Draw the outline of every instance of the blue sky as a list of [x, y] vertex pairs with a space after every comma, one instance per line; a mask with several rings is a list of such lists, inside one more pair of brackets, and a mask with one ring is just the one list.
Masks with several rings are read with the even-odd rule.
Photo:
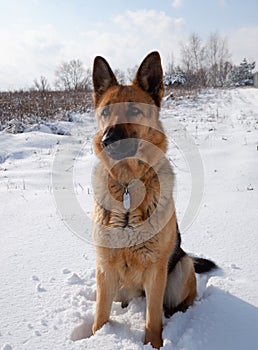
[[160, 51], [165, 66], [169, 57], [173, 58], [177, 64], [180, 60], [180, 43], [187, 39], [191, 33], [197, 33], [205, 41], [211, 32], [216, 31], [227, 38], [233, 62], [238, 63], [243, 57], [258, 61], [258, 0], [158, 0], [112, 0], [108, 1], [90, 0], [0, 0], [0, 90], [32, 86], [34, 78], [44, 75], [52, 82], [54, 78], [54, 71], [61, 62], [76, 58], [81, 59], [87, 67], [91, 67], [94, 56], [99, 54], [105, 56], [109, 61], [112, 67], [125, 69], [139, 63], [148, 52], [156, 49]]

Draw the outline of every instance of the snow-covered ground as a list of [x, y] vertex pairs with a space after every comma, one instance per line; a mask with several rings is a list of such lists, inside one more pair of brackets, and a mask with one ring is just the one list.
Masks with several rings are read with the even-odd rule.
[[[53, 135], [44, 125], [39, 130], [17, 134], [0, 133], [0, 246], [1, 283], [0, 288], [0, 350], [14, 350], [144, 349], [151, 349], [150, 345], [143, 345], [144, 334], [145, 300], [141, 298], [135, 300], [125, 309], [121, 309], [120, 304], [114, 302], [110, 320], [96, 335], [89, 337], [95, 309], [95, 261], [94, 248], [90, 241], [90, 216], [93, 200], [91, 184], [91, 168], [94, 161], [91, 142], [95, 129], [95, 124], [91, 115], [86, 114], [75, 118], [74, 122], [63, 126], [72, 136]], [[196, 99], [166, 100], [163, 107], [162, 117], [170, 143], [168, 155], [174, 167], [177, 179], [175, 194], [179, 221], [182, 228], [183, 247], [193, 254], [213, 259], [222, 270], [198, 279], [198, 297], [194, 305], [185, 314], [179, 313], [168, 319], [164, 319], [163, 339], [164, 349], [183, 350], [258, 350], [258, 129], [258, 89], [249, 89], [211, 90], [202, 93]], [[192, 146], [198, 157], [192, 163], [191, 152], [183, 148], [189, 139], [193, 140]], [[80, 226], [74, 218], [79, 208], [84, 217]], [[185, 217], [190, 205], [190, 219]], [[194, 169], [199, 163], [199, 170]]]

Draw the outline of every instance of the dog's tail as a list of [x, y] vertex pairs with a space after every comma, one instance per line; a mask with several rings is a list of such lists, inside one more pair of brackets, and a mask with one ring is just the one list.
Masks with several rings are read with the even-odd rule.
[[[197, 257], [187, 254], [192, 260], [194, 265], [195, 272], [199, 274], [209, 272], [218, 268], [218, 267], [213, 261], [206, 259]], [[182, 257], [186, 255], [184, 251], [181, 247], [181, 236], [179, 228], [178, 223], [176, 223], [177, 235], [176, 245], [174, 249], [174, 251], [170, 258], [168, 268], [168, 273], [169, 273], [173, 270], [177, 263]]]
[[205, 273], [209, 272], [218, 268], [218, 266], [212, 261], [207, 259], [196, 257], [191, 257], [193, 261], [195, 272], [199, 274], [204, 273]]

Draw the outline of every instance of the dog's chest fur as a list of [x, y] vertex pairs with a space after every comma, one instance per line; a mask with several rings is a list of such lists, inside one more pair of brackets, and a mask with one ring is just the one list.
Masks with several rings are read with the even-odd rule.
[[[123, 195], [126, 189], [119, 183], [109, 178], [107, 173], [100, 164], [96, 170], [96, 174], [101, 173], [102, 177], [102, 181], [94, 183], [95, 202], [93, 218], [94, 218], [94, 227], [93, 232], [96, 245], [99, 266], [107, 265], [119, 274], [121, 285], [133, 284], [140, 287], [142, 282], [145, 269], [160, 260], [165, 251], [170, 250], [173, 243], [174, 236], [172, 232], [168, 232], [166, 222], [171, 221], [174, 213], [174, 207], [172, 196], [173, 175], [170, 168], [166, 163], [159, 173], [159, 176], [156, 175], [141, 181], [137, 181], [129, 189], [131, 204], [129, 211], [123, 207]], [[103, 177], [104, 172], [107, 175]]]

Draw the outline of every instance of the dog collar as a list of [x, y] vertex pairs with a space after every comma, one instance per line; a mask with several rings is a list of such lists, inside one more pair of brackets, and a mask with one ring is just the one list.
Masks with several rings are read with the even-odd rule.
[[128, 210], [130, 209], [131, 201], [129, 190], [132, 187], [138, 182], [141, 180], [137, 179], [134, 179], [136, 180], [132, 180], [128, 185], [124, 185], [123, 183], [119, 183], [124, 189], [125, 190], [123, 196], [123, 205], [126, 210]]

